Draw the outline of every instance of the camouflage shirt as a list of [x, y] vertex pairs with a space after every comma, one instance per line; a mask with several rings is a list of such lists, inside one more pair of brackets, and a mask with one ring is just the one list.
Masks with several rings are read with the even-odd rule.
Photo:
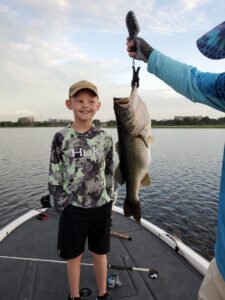
[[93, 127], [88, 131], [84, 133], [77, 133], [70, 125], [55, 134], [53, 139], [51, 152], [48, 185], [50, 194], [53, 198], [55, 207], [60, 213], [67, 204], [84, 208], [97, 207], [101, 206], [114, 199], [113, 182], [113, 149], [112, 138], [99, 128]]

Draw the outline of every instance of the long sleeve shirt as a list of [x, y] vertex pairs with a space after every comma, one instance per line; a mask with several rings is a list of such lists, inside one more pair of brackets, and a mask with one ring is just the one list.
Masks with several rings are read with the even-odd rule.
[[225, 113], [225, 73], [214, 73], [202, 72], [198, 70], [194, 67], [177, 61], [163, 54], [156, 50], [154, 50], [151, 54], [148, 61], [148, 71], [156, 76], [162, 80], [170, 86], [176, 91], [184, 96], [194, 102], [198, 102], [212, 107]]
[[50, 162], [48, 184], [50, 194], [53, 198], [56, 210], [61, 212], [67, 204], [71, 204], [75, 206], [84, 208], [97, 207], [101, 206], [113, 200], [114, 200], [113, 177], [113, 145], [111, 137], [104, 131], [98, 128], [93, 127], [88, 131], [84, 133], [77, 133], [70, 125], [55, 134], [52, 143]]
[[[192, 101], [201, 103], [212, 107], [225, 113], [225, 73], [212, 73], [202, 72], [193, 67], [177, 61], [163, 54], [156, 50], [153, 50], [148, 61], [148, 71], [162, 80], [176, 91]], [[219, 201], [217, 233], [215, 249], [215, 256], [218, 267], [225, 282], [225, 146], [224, 151], [222, 171], [220, 187]]]

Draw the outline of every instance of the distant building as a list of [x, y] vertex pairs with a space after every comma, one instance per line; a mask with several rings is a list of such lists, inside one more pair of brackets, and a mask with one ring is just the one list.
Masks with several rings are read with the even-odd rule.
[[174, 120], [179, 120], [183, 121], [184, 117], [182, 116], [176, 116], [175, 115]]
[[176, 116], [175, 115], [174, 120], [181, 120], [181, 121], [189, 119], [190, 120], [201, 120], [204, 118], [201, 116]]
[[28, 116], [30, 117], [24, 117], [18, 118], [18, 123], [25, 125], [29, 124], [33, 124], [34, 122], [34, 117], [32, 116]]
[[[170, 119], [162, 119], [160, 120], [159, 121], [167, 122], [172, 120]], [[174, 117], [174, 119], [175, 119], [175, 118]]]
[[65, 119], [49, 119], [48, 122], [49, 124], [54, 125], [69, 125], [71, 122], [71, 120]]

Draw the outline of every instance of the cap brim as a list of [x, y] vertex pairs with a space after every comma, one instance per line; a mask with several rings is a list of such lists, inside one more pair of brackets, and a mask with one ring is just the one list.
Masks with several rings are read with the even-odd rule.
[[208, 32], [198, 39], [196, 43], [199, 50], [203, 55], [211, 59], [221, 59], [225, 58], [225, 22], [223, 22]]
[[76, 89], [76, 90], [72, 92], [70, 96], [74, 96], [79, 92], [83, 90], [88, 90], [92, 92], [93, 94], [97, 96], [98, 99], [99, 97], [99, 96], [94, 89], [93, 89], [89, 87], [88, 88], [86, 87], [82, 87], [78, 89]]

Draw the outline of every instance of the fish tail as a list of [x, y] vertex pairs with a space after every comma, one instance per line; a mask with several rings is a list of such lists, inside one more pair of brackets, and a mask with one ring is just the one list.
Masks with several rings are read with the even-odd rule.
[[132, 202], [126, 200], [124, 202], [123, 208], [125, 217], [126, 216], [129, 217], [133, 216], [135, 220], [139, 223], [140, 223], [141, 215], [141, 208], [140, 201], [136, 201]]

